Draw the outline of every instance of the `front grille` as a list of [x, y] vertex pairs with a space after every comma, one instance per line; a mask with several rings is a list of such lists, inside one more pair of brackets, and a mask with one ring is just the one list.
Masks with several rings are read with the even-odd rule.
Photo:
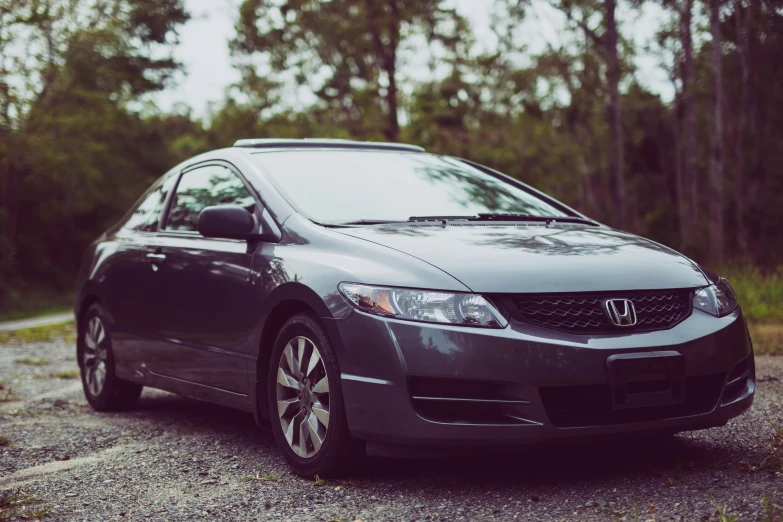
[[720, 396], [726, 377], [725, 373], [688, 377], [685, 380], [685, 401], [679, 404], [621, 409], [614, 409], [612, 403], [612, 390], [609, 384], [539, 387], [539, 394], [550, 422], [557, 427], [584, 427], [652, 421], [707, 413], [713, 410]]
[[[529, 296], [515, 296], [512, 300], [523, 321], [540, 326], [580, 334], [614, 333], [625, 330], [640, 331], [660, 330], [671, 328], [686, 318], [691, 312], [691, 290], [680, 290], [646, 292], [589, 294], [568, 294]], [[604, 306], [606, 299], [626, 298], [632, 301], [636, 311], [637, 322], [635, 326], [624, 328], [618, 328], [609, 321]]]

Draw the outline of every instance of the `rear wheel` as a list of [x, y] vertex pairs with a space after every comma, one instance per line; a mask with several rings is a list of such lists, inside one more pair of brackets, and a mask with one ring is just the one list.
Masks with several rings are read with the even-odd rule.
[[309, 314], [299, 314], [288, 320], [280, 331], [272, 353], [268, 381], [268, 398], [273, 432], [278, 446], [292, 470], [298, 474], [306, 476], [334, 474], [346, 468], [360, 453], [360, 446], [351, 436], [348, 429], [341, 390], [338, 364], [330, 339], [324, 327], [317, 318]]
[[103, 308], [97, 303], [92, 305], [84, 315], [80, 331], [77, 349], [77, 354], [84, 394], [91, 407], [98, 411], [108, 411], [128, 409], [133, 407], [141, 394], [142, 386], [138, 384], [122, 380], [115, 376], [114, 358], [111, 341]]

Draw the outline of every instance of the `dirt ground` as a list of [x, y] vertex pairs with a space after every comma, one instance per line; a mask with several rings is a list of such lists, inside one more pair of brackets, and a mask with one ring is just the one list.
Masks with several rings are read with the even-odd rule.
[[759, 385], [753, 409], [724, 427], [677, 436], [667, 441], [581, 445], [500, 455], [423, 460], [370, 458], [349, 478], [312, 481], [291, 475], [274, 446], [270, 430], [257, 427], [250, 415], [146, 389], [135, 411], [102, 415], [91, 411], [82, 396], [72, 341], [60, 339], [46, 342], [8, 341], [0, 349], [0, 520], [279, 520], [365, 521], [396, 520], [783, 520], [783, 358], [764, 356], [757, 358]]

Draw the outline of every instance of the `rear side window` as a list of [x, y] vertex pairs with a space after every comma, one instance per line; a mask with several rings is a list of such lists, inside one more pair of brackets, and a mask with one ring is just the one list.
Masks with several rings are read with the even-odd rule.
[[170, 230], [183, 231], [197, 231], [200, 212], [206, 207], [218, 205], [238, 205], [253, 213], [255, 209], [256, 201], [239, 178], [230, 169], [220, 166], [205, 166], [184, 173], [177, 187], [167, 220], [166, 228]]
[[145, 197], [125, 224], [123, 228], [131, 230], [150, 232], [157, 230], [159, 221], [168, 195], [172, 187], [176, 180], [176, 176], [171, 176], [165, 180], [156, 187]]

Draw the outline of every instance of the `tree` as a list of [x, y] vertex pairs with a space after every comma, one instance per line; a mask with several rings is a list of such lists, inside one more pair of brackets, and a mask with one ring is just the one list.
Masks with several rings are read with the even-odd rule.
[[755, 120], [752, 100], [750, 96], [750, 34], [753, 30], [752, 23], [753, 8], [743, 6], [743, 0], [733, 0], [733, 18], [734, 22], [735, 42], [740, 69], [739, 103], [734, 112], [734, 198], [734, 225], [738, 248], [741, 255], [745, 255], [748, 249], [747, 238], [747, 230], [744, 217], [746, 202], [746, 166], [747, 156], [745, 152], [746, 142], [746, 134], [748, 123]]
[[[180, 0], [41, 0], [27, 1], [15, 0], [0, 7], [0, 160], [0, 222], [5, 270], [17, 275], [46, 276], [61, 283], [70, 282], [84, 245], [116, 217], [115, 208], [125, 207], [139, 194], [138, 183], [146, 184], [153, 171], [159, 176], [167, 159], [161, 145], [143, 125], [138, 114], [128, 109], [128, 103], [163, 88], [179, 65], [165, 52], [174, 40], [176, 28], [188, 18]], [[75, 227], [68, 237], [61, 233], [64, 222]], [[127, 176], [117, 185], [115, 176]]]
[[396, 141], [399, 136], [399, 82], [402, 47], [418, 38], [432, 45], [439, 42], [441, 52], [454, 53], [467, 32], [466, 25], [453, 8], [447, 8], [445, 0], [335, 0], [328, 2], [313, 0], [245, 0], [240, 8], [240, 18], [232, 49], [240, 55], [262, 54], [273, 72], [282, 77], [293, 75], [293, 81], [300, 86], [307, 85], [319, 100], [331, 109], [340, 125], [346, 126], [353, 135], [368, 137], [380, 132], [387, 140]]
[[[616, 18], [617, 0], [602, 0], [601, 4], [595, 5], [591, 1], [551, 0], [550, 5], [564, 13], [570, 22], [574, 23], [602, 50], [606, 69], [606, 86], [608, 93], [608, 104], [607, 119], [610, 131], [610, 170], [613, 186], [614, 221], [620, 228], [629, 224], [627, 206], [628, 198], [625, 175], [624, 140], [621, 93], [619, 88], [622, 72], [619, 51], [619, 37]], [[601, 11], [602, 21], [600, 29], [592, 28], [588, 23], [588, 15], [584, 13], [588, 12]], [[582, 12], [582, 16], [577, 16], [577, 12]]]
[[696, 227], [698, 223], [698, 198], [697, 145], [696, 94], [693, 35], [693, 16], [694, 4], [693, 0], [663, 0], [662, 5], [674, 14], [672, 23], [661, 28], [658, 34], [659, 46], [662, 51], [667, 51], [670, 55], [663, 57], [664, 61], [671, 62], [669, 74], [675, 91], [672, 124], [675, 137], [676, 175], [676, 206], [679, 228], [680, 246], [686, 249], [691, 248], [696, 238]]
[[713, 262], [720, 266], [722, 263], [724, 251], [724, 189], [723, 154], [723, 85], [720, 14], [721, 0], [710, 0], [711, 26], [710, 66], [712, 79], [712, 128], [710, 144], [709, 178], [710, 196], [709, 208], [710, 212], [710, 250]]
[[693, 240], [696, 225], [698, 221], [698, 178], [696, 168], [696, 107], [692, 28], [693, 0], [684, 0], [680, 13], [680, 29], [684, 61], [682, 68], [682, 98], [684, 122], [683, 127], [684, 162], [683, 167], [683, 186], [686, 195], [683, 199], [686, 203], [686, 209], [681, 210], [680, 219], [682, 226], [682, 241], [686, 247], [690, 246]]
[[[573, 44], [563, 44], [557, 49], [551, 48], [537, 58], [536, 67], [530, 74], [546, 79], [558, 87], [564, 87], [568, 95], [568, 105], [563, 107], [564, 117], [563, 129], [567, 134], [567, 140], [576, 160], [578, 195], [578, 205], [581, 210], [589, 215], [605, 217], [608, 219], [617, 218], [606, 211], [610, 198], [605, 193], [605, 184], [601, 182], [600, 167], [602, 160], [601, 150], [606, 137], [602, 117], [604, 104], [596, 101], [597, 95], [606, 89], [600, 73], [600, 65], [602, 58], [601, 48], [585, 32]], [[552, 99], [557, 98], [557, 87], [553, 93]]]

